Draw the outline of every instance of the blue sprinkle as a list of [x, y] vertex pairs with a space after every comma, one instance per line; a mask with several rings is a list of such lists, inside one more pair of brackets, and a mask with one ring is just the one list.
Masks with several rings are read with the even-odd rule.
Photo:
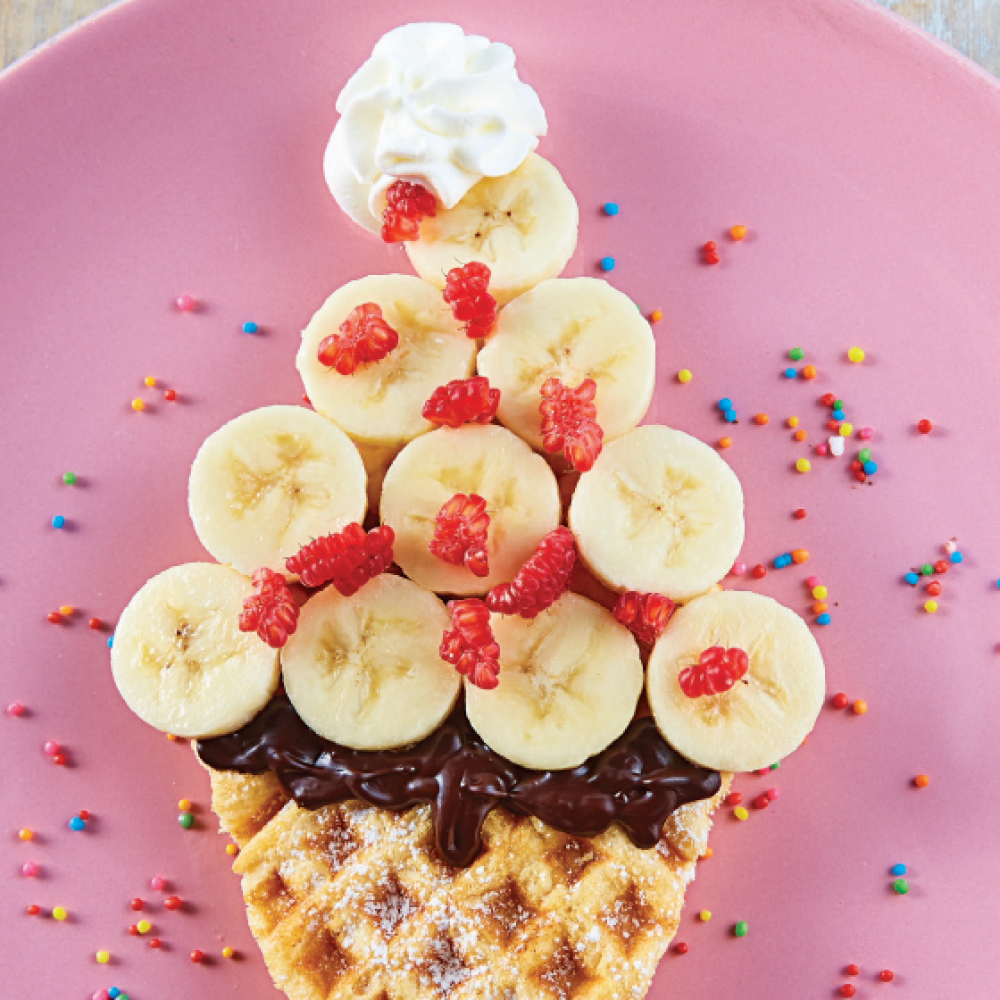
[[845, 417], [845, 412], [840, 409], [834, 409], [832, 412], [832, 418], [835, 420], [842, 421]]
[[735, 410], [731, 409], [724, 412], [724, 416], [725, 420], [729, 423], [735, 423], [737, 420], [737, 415]]
[[875, 474], [878, 470], [878, 465], [873, 461], [869, 460], [863, 464], [863, 470], [866, 475], [871, 475]]
[[904, 577], [905, 582], [915, 587], [918, 583], [920, 578], [918, 574], [913, 572], [908, 572]]
[[891, 868], [891, 873], [895, 876], [901, 876], [906, 874], [907, 868], [905, 864], [900, 863], [895, 865]]
[[85, 821], [78, 816], [74, 816], [69, 822], [70, 829], [76, 831], [82, 831], [85, 829], [86, 825]]
[[718, 403], [718, 408], [724, 412], [733, 409], [733, 405], [732, 401], [728, 398], [722, 398]]
[[108, 989], [108, 995], [111, 1000], [116, 1000], [121, 995], [121, 991], [116, 987], [113, 986]]
[[107, 641], [107, 645], [109, 649], [113, 648], [114, 640], [114, 636], [110, 636]]
[[816, 623], [823, 626], [828, 625], [831, 621], [831, 616], [827, 613], [823, 613], [816, 618]]
[[795, 369], [790, 367], [784, 370], [784, 376], [789, 379], [795, 378], [797, 373]]
[[53, 528], [58, 529], [62, 529], [65, 525], [66, 521], [65, 517], [61, 515], [58, 515], [52, 518], [52, 524]]
[[617, 203], [609, 202], [604, 204], [604, 212], [609, 216], [616, 216], [619, 212], [619, 207]]
[[774, 563], [775, 568], [784, 568], [792, 564], [792, 557], [788, 552], [775, 558]]
[[957, 551], [950, 555], [950, 561], [955, 564], [963, 562], [964, 557], [962, 553]]
[[615, 259], [612, 257], [603, 257], [600, 262], [600, 266], [603, 271], [608, 272], [612, 271], [615, 267]]
[[252, 321], [249, 321], [244, 323], [242, 328], [244, 333], [250, 334], [254, 334], [258, 331], [258, 327], [256, 323]]

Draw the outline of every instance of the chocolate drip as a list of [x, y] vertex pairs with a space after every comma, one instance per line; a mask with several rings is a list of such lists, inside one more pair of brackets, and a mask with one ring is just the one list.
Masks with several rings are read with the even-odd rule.
[[594, 837], [618, 821], [639, 848], [652, 848], [659, 840], [664, 822], [679, 805], [713, 796], [720, 787], [720, 774], [685, 762], [660, 736], [651, 717], [635, 719], [621, 737], [600, 753], [573, 770], [537, 771], [515, 765], [490, 750], [471, 727], [461, 703], [437, 731], [408, 750], [382, 752], [356, 751], [327, 741], [305, 726], [285, 695], [277, 695], [257, 717], [235, 733], [198, 742], [199, 758], [211, 768], [257, 774], [271, 770], [300, 806], [311, 809], [354, 798], [396, 812], [429, 800], [440, 851], [451, 863], [464, 868], [472, 863], [482, 850], [481, 828], [490, 810], [499, 805], [515, 813], [534, 816], [572, 836]]

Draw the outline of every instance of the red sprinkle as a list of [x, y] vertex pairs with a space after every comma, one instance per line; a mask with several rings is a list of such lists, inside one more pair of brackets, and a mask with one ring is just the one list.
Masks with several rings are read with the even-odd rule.
[[726, 798], [726, 804], [730, 806], [736, 806], [741, 804], [743, 800], [743, 795], [739, 792], [735, 791], [730, 793]]
[[20, 717], [24, 715], [26, 711], [25, 707], [22, 703], [16, 702], [11, 702], [6, 709], [7, 714], [16, 717]]
[[204, 961], [205, 955], [203, 951], [199, 949], [195, 949], [190, 953], [190, 958], [193, 963], [200, 963]]
[[92, 817], [88, 810], [80, 810], [77, 815], [80, 819], [86, 822]]
[[882, 982], [890, 982], [894, 980], [894, 974], [890, 969], [885, 969], [880, 972], [879, 977]]
[[804, 519], [807, 515], [807, 511], [802, 508], [797, 508], [793, 513], [793, 517], [796, 519]]
[[153, 949], [161, 949], [163, 942], [158, 938], [154, 938], [149, 941], [149, 947]]
[[60, 751], [60, 747], [58, 743], [50, 740], [45, 743], [43, 747], [44, 753], [50, 756], [56, 756]]
[[54, 764], [58, 766], [65, 766], [68, 762], [68, 756], [64, 753], [57, 753], [52, 759]]
[[194, 310], [196, 303], [192, 296], [188, 294], [184, 294], [175, 299], [175, 305], [180, 311], [189, 312]]
[[929, 434], [933, 428], [933, 425], [929, 419], [923, 419], [918, 422], [917, 427], [918, 431], [922, 434]]
[[751, 574], [754, 579], [763, 579], [767, 574], [767, 568], [762, 564], [758, 564], [753, 567]]
[[755, 797], [753, 801], [753, 805], [756, 809], [761, 810], [767, 808], [770, 804], [771, 800], [766, 792]]
[[940, 560], [934, 564], [934, 570], [936, 574], [942, 574], [947, 573], [950, 567], [948, 561]]
[[844, 693], [838, 693], [833, 696], [831, 703], [834, 708], [840, 710], [846, 709], [849, 704], [849, 697]]
[[47, 615], [47, 620], [51, 623], [56, 624], [62, 622], [62, 615], [58, 612], [52, 612]]
[[690, 949], [688, 944], [684, 942], [678, 942], [674, 947], [675, 952], [680, 955], [684, 955], [688, 953]]
[[931, 596], [939, 596], [942, 592], [943, 588], [941, 583], [937, 581], [932, 581], [926, 585], [926, 592]]
[[164, 907], [168, 910], [175, 911], [181, 909], [183, 905], [183, 901], [178, 896], [169, 896], [164, 901]]
[[136, 924], [133, 924], [128, 927], [128, 933], [132, 936], [139, 936], [138, 928]]
[[176, 390], [172, 389], [167, 389], [164, 394], [165, 401], [175, 401], [177, 398], [177, 394]]
[[846, 975], [851, 976], [857, 976], [860, 974], [860, 970], [857, 965], [852, 963], [846, 967], [844, 971]]
[[35, 904], [31, 904], [26, 907], [26, 911], [27, 915], [31, 916], [35, 916], [41, 914], [41, 909], [39, 905]]
[[704, 244], [703, 249], [705, 263], [709, 265], [715, 265], [719, 263], [721, 259], [715, 241], [709, 241]]
[[144, 906], [144, 901], [140, 898], [137, 897], [131, 900], [130, 906], [133, 911], [139, 911], [143, 910]]
[[770, 801], [774, 801], [778, 798], [780, 794], [779, 790], [775, 787], [768, 790], [766, 793], [767, 796]]
[[840, 991], [841, 996], [847, 998], [855, 997], [856, 989], [853, 985], [848, 983], [841, 986]]
[[150, 887], [155, 891], [162, 891], [166, 888], [167, 882], [162, 876], [154, 876], [150, 881]]
[[836, 400], [836, 396], [832, 392], [828, 392], [820, 398], [820, 402], [828, 407], [832, 407]]
[[88, 623], [90, 629], [95, 630], [101, 630], [103, 627], [103, 623], [100, 618], [95, 617], [91, 617]]

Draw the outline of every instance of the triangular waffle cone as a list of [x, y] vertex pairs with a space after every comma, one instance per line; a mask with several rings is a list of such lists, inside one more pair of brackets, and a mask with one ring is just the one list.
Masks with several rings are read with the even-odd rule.
[[212, 771], [213, 810], [242, 849], [233, 869], [240, 874], [250, 926], [276, 985], [293, 1000], [638, 1000], [646, 995], [659, 960], [677, 930], [686, 888], [707, 845], [712, 813], [728, 790], [731, 776], [724, 774], [722, 789], [713, 799], [685, 805], [672, 815], [655, 850], [637, 849], [617, 826], [591, 840], [568, 836], [538, 821], [495, 809], [484, 824], [484, 853], [467, 869], [456, 868], [440, 858], [427, 805], [398, 814], [353, 801], [309, 811], [293, 803], [274, 777]]

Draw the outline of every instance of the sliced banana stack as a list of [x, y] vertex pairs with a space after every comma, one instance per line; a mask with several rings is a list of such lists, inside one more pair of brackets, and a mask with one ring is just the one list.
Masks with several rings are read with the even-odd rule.
[[436, 216], [421, 221], [419, 239], [404, 244], [413, 266], [421, 277], [443, 290], [447, 271], [475, 260], [486, 264], [491, 270], [490, 292], [501, 305], [545, 280], [559, 275], [576, 248], [579, 218], [577, 201], [554, 166], [536, 154], [530, 154], [516, 170], [504, 176], [480, 180], [452, 209], [439, 208]]
[[632, 634], [603, 607], [577, 594], [565, 593], [553, 606], [533, 619], [491, 615], [491, 625], [500, 649], [499, 686], [487, 691], [466, 682], [466, 708], [469, 721], [486, 744], [497, 753], [522, 766], [539, 769], [574, 768], [612, 743], [632, 721], [644, 682], [638, 646]]
[[261, 565], [284, 574], [286, 558], [317, 537], [334, 532], [353, 521], [362, 522], [366, 508], [366, 477], [360, 454], [345, 433], [318, 414], [299, 406], [272, 406], [244, 413], [209, 436], [196, 454], [189, 480], [189, 510], [198, 538], [213, 557], [248, 575]]
[[477, 368], [501, 393], [498, 415], [500, 421], [539, 451], [542, 447], [540, 401], [543, 382], [555, 376], [571, 389], [588, 378], [596, 382], [597, 421], [603, 430], [605, 444], [636, 426], [645, 415], [651, 402], [655, 381], [656, 349], [650, 326], [628, 297], [601, 279], [585, 278], [547, 280], [514, 300], [499, 313], [496, 329], [478, 355]]
[[[304, 330], [296, 362], [310, 401], [318, 412], [333, 421], [358, 443], [382, 449], [399, 449], [407, 442], [433, 428], [420, 411], [436, 387], [473, 374], [477, 343], [468, 338], [435, 286], [416, 277], [396, 274], [370, 276], [348, 283], [332, 294]], [[399, 345], [380, 361], [364, 364], [346, 376], [319, 362], [319, 344], [334, 333], [357, 306], [373, 302], [381, 308], [383, 320], [399, 334]]]
[[[497, 583], [510, 582], [547, 533], [559, 525], [560, 501], [556, 479], [546, 461], [511, 432], [497, 425], [467, 425], [454, 429], [444, 427], [414, 440], [402, 450], [385, 475], [381, 505], [381, 520], [395, 531], [394, 560], [412, 580], [439, 594], [481, 595]], [[480, 578], [464, 567], [444, 562], [429, 550], [440, 508], [457, 493], [478, 495], [487, 501], [489, 575]]]
[[286, 693], [303, 721], [324, 738], [358, 750], [381, 750], [412, 744], [433, 732], [452, 710], [460, 689], [460, 675], [438, 656], [442, 635], [450, 625], [450, 615], [442, 602], [430, 592], [402, 577], [384, 574], [376, 578], [351, 597], [343, 597], [332, 586], [311, 598], [302, 608], [297, 629], [280, 654]]
[[593, 468], [582, 476], [569, 506], [569, 525], [576, 538], [581, 560], [600, 581], [614, 591], [658, 592], [681, 602], [703, 593], [728, 573], [744, 541], [743, 491], [736, 475], [713, 449], [685, 433], [660, 425], [646, 425], [632, 430], [604, 447]]
[[[698, 765], [723, 771], [749, 771], [769, 766], [795, 750], [812, 729], [824, 701], [825, 673], [822, 655], [806, 624], [792, 611], [768, 597], [749, 592], [715, 592], [698, 598], [678, 610], [653, 650], [648, 664], [647, 695], [657, 726], [665, 739], [682, 755]], [[714, 647], [742, 649], [750, 661], [746, 674], [725, 693], [688, 697], [678, 681], [682, 671], [696, 666], [703, 652]]]
[[243, 601], [255, 592], [250, 581], [232, 569], [215, 564], [194, 563], [175, 566], [150, 579], [131, 599], [116, 626], [111, 658], [113, 677], [122, 697], [134, 713], [154, 728], [188, 738], [204, 738], [233, 732], [251, 720], [273, 696], [279, 681], [278, 654], [252, 633], [240, 632], [238, 623]]

